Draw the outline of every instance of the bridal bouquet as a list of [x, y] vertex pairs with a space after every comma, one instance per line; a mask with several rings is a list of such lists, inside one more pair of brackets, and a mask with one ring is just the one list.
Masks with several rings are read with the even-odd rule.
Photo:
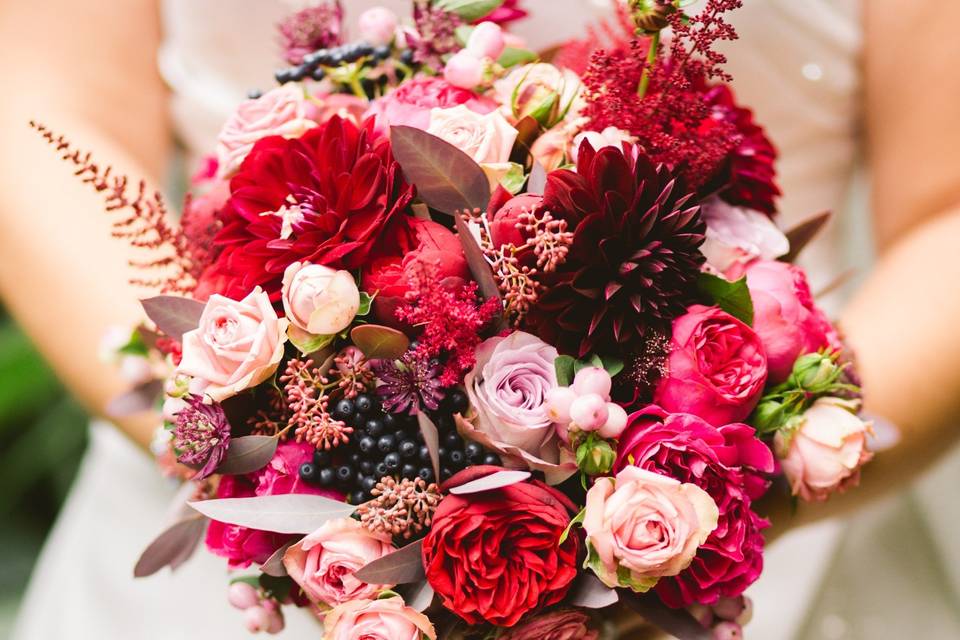
[[724, 15], [738, 0], [711, 0], [695, 15], [666, 0], [629, 0], [613, 21], [543, 57], [528, 51], [507, 25], [526, 14], [516, 1], [416, 0], [410, 23], [383, 8], [365, 12], [349, 41], [338, 2], [303, 9], [279, 26], [289, 65], [275, 74], [278, 86], [242, 101], [221, 130], [216, 150], [196, 177], [180, 225], [167, 221], [162, 199], [101, 167], [40, 125], [35, 125], [119, 213], [115, 234], [150, 252], [145, 281], [163, 292], [142, 301], [149, 321], [116, 343], [116, 356], [138, 385], [112, 404], [116, 414], [163, 405], [164, 424], [154, 446], [163, 470], [184, 481], [183, 502], [172, 524], [145, 551], [134, 571], [140, 577], [184, 562], [201, 540], [232, 569], [228, 597], [252, 632], [283, 629], [283, 606], [306, 607], [322, 620], [326, 639], [498, 638], [502, 640], [596, 638], [604, 631], [600, 609], [625, 605], [680, 638], [738, 638], [751, 608], [742, 593], [762, 572], [764, 519], [754, 505], [779, 478], [798, 500], [821, 500], [856, 483], [861, 465], [869, 459], [856, 375], [839, 333], [816, 305], [803, 270], [791, 262], [827, 218], [821, 215], [784, 234], [776, 224], [775, 148], [732, 91], [715, 43], [736, 38]]

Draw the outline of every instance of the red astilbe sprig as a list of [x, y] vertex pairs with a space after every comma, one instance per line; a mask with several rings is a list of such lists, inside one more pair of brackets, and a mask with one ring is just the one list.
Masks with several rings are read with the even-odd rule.
[[330, 385], [330, 381], [315, 365], [312, 359], [291, 358], [288, 362], [283, 374], [279, 378], [279, 382], [283, 385], [284, 399], [290, 414], [287, 425], [294, 428], [297, 441], [306, 441], [318, 449], [328, 450], [347, 442], [354, 429], [341, 421], [333, 418], [328, 411], [330, 399], [326, 389]]
[[453, 286], [443, 283], [430, 266], [418, 262], [419, 268], [412, 269], [406, 301], [395, 312], [397, 318], [402, 322], [422, 328], [414, 352], [418, 358], [442, 360], [442, 371], [438, 377], [441, 386], [448, 387], [459, 383], [465, 373], [471, 369], [475, 362], [474, 348], [481, 342], [480, 333], [502, 311], [499, 299], [493, 297], [483, 302], [478, 293], [478, 284], [474, 282]]
[[74, 174], [105, 196], [105, 208], [108, 213], [124, 211], [128, 214], [112, 223], [112, 236], [127, 241], [132, 247], [152, 252], [157, 257], [144, 261], [130, 260], [129, 265], [135, 268], [158, 273], [155, 277], [131, 278], [131, 284], [157, 289], [166, 293], [189, 293], [195, 287], [198, 274], [187, 237], [179, 226], [169, 220], [165, 202], [158, 191], [149, 191], [145, 181], [141, 180], [135, 187], [127, 176], [114, 173], [111, 166], [102, 166], [94, 161], [91, 153], [77, 150], [64, 136], [55, 134], [43, 124], [31, 121], [30, 126], [41, 134], [44, 139], [55, 148], [61, 158], [75, 166]]

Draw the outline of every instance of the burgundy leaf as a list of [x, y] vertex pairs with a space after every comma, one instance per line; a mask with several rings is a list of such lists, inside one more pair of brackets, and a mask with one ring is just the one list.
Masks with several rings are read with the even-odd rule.
[[260, 571], [270, 576], [277, 577], [284, 577], [288, 574], [283, 563], [283, 558], [286, 552], [297, 541], [290, 541], [279, 548], [259, 567]]
[[116, 418], [124, 417], [141, 413], [155, 409], [156, 404], [163, 388], [163, 382], [159, 380], [152, 380], [141, 384], [111, 399], [106, 408], [107, 415]]
[[350, 336], [352, 341], [363, 353], [369, 359], [382, 359], [393, 360], [401, 357], [409, 346], [409, 339], [403, 332], [385, 326], [369, 324], [355, 326], [351, 331]]
[[428, 448], [434, 474], [434, 477], [438, 482], [440, 478], [439, 455], [439, 435], [437, 427], [425, 412], [421, 411], [417, 413], [418, 424], [424, 439], [424, 443]]
[[174, 570], [188, 559], [196, 548], [203, 535], [206, 523], [206, 519], [202, 515], [195, 514], [173, 524], [165, 530], [143, 551], [134, 568], [134, 577], [140, 578], [152, 575], [164, 567], [169, 566]]
[[535, 141], [541, 135], [542, 131], [541, 127], [537, 120], [528, 114], [522, 118], [515, 126], [518, 134], [511, 152], [510, 161], [526, 167], [527, 160], [531, 157], [531, 149]]
[[418, 540], [396, 551], [367, 564], [354, 574], [357, 579], [370, 584], [390, 584], [394, 585], [415, 583], [425, 580], [425, 573], [422, 560], [422, 540]]
[[531, 475], [529, 471], [515, 470], [501, 470], [477, 479], [449, 489], [449, 493], [459, 495], [477, 493], [502, 488], [528, 479]]
[[174, 296], [163, 295], [142, 300], [141, 303], [147, 315], [162, 333], [181, 342], [183, 334], [198, 327], [205, 304], [189, 298]]
[[403, 598], [406, 605], [418, 611], [422, 612], [430, 606], [434, 597], [434, 590], [426, 580], [422, 582], [407, 585], [397, 590]]
[[278, 438], [274, 436], [250, 435], [231, 439], [224, 459], [216, 469], [214, 473], [233, 475], [246, 474], [263, 468], [272, 458], [278, 446]]
[[573, 606], [592, 609], [600, 609], [615, 604], [619, 599], [618, 592], [602, 583], [592, 571], [585, 571], [579, 575], [572, 586], [568, 596], [568, 603]]
[[481, 292], [485, 298], [500, 298], [500, 291], [489, 264], [486, 260], [481, 249], [466, 223], [460, 216], [454, 216], [457, 234], [463, 249], [472, 276], [479, 285]]
[[794, 262], [801, 251], [813, 240], [832, 217], [832, 212], [828, 211], [824, 211], [802, 222], [785, 232], [785, 234], [789, 241], [790, 249], [788, 253], [780, 259], [786, 262]]
[[490, 196], [489, 182], [481, 167], [471, 158], [454, 146], [439, 138], [420, 129], [407, 126], [393, 126], [390, 134], [393, 153], [402, 168], [407, 181], [416, 186], [419, 197], [431, 207], [451, 215], [460, 210], [486, 209]]
[[711, 632], [698, 623], [686, 610], [668, 608], [652, 591], [640, 595], [628, 589], [620, 589], [620, 600], [626, 603], [647, 621], [678, 640], [710, 640], [712, 636]]

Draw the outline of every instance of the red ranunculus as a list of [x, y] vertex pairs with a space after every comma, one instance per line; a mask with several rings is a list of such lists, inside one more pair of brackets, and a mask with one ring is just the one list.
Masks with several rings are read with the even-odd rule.
[[721, 597], [737, 597], [759, 577], [762, 567], [763, 538], [761, 532], [768, 523], [751, 510], [751, 501], [763, 495], [768, 485], [766, 474], [773, 472], [774, 462], [770, 449], [755, 436], [753, 428], [743, 424], [729, 424], [715, 428], [697, 416], [686, 414], [670, 414], [654, 404], [631, 415], [629, 425], [620, 438], [613, 474], [617, 473], [626, 466], [633, 465], [699, 486], [713, 498], [720, 512], [718, 526], [700, 548], [690, 567], [675, 577], [660, 579], [656, 588], [658, 594], [668, 606], [679, 607], [696, 603], [714, 603]]
[[543, 195], [524, 194], [510, 198], [495, 210], [491, 200], [490, 210], [495, 212], [490, 224], [491, 241], [497, 247], [510, 243], [520, 247], [526, 240], [525, 234], [518, 226], [521, 214], [537, 210], [543, 204]]
[[279, 300], [282, 277], [287, 266], [299, 260], [341, 269], [357, 269], [376, 255], [375, 249], [392, 245], [397, 234], [403, 232], [409, 219], [406, 213], [415, 192], [404, 180], [399, 165], [393, 158], [388, 140], [373, 133], [370, 123], [362, 127], [336, 116], [295, 139], [272, 136], [258, 140], [230, 182], [231, 196], [221, 215], [223, 225], [214, 242], [221, 251], [211, 271], [203, 278], [218, 285], [225, 296], [240, 299], [259, 284], [275, 301]]
[[669, 412], [694, 414], [714, 425], [723, 425], [745, 419], [753, 409], [763, 391], [767, 375], [765, 354], [759, 338], [750, 327], [716, 307], [692, 305], [684, 315], [674, 320], [666, 373], [657, 386], [654, 397], [656, 403]]
[[[561, 492], [539, 481], [531, 480], [488, 491], [461, 496], [449, 495], [442, 500], [434, 516], [432, 528], [423, 541], [423, 560], [428, 581], [447, 608], [471, 624], [485, 622], [504, 627], [512, 627], [526, 615], [558, 602], [566, 595], [577, 573], [577, 557], [580, 546], [579, 537], [571, 534], [563, 544], [557, 544], [576, 509], [572, 502]], [[443, 488], [448, 489], [501, 470], [497, 467], [477, 466], [456, 474]]]

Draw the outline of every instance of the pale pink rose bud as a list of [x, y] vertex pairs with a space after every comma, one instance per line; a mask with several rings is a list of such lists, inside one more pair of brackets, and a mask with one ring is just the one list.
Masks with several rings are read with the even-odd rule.
[[590, 393], [576, 398], [570, 405], [570, 414], [571, 420], [581, 431], [594, 431], [600, 429], [605, 423], [608, 417], [608, 409], [606, 401], [598, 394]]
[[483, 61], [466, 50], [461, 50], [448, 60], [444, 69], [444, 79], [450, 84], [457, 87], [468, 89], [472, 89], [482, 83], [484, 75], [485, 65]]
[[499, 58], [505, 47], [504, 35], [501, 27], [495, 23], [487, 21], [479, 24], [472, 31], [467, 41], [466, 50], [474, 56], [478, 58], [489, 58], [495, 60]]
[[570, 405], [578, 397], [571, 387], [556, 387], [549, 390], [545, 396], [547, 416], [554, 422], [566, 424], [570, 422]]
[[261, 606], [257, 605], [248, 608], [244, 610], [244, 624], [246, 629], [252, 633], [256, 633], [269, 630], [271, 620], [271, 613]]
[[576, 373], [572, 386], [577, 395], [596, 394], [602, 396], [605, 400], [609, 400], [612, 383], [611, 377], [607, 371], [600, 367], [585, 367]]
[[377, 6], [364, 11], [358, 19], [358, 26], [361, 38], [373, 46], [389, 45], [393, 42], [399, 21], [397, 16], [393, 11], [381, 6]]
[[241, 610], [245, 610], [258, 605], [260, 601], [260, 597], [256, 589], [247, 582], [238, 581], [231, 584], [228, 589], [228, 601], [233, 607]]
[[604, 424], [598, 431], [598, 435], [606, 439], [618, 439], [626, 427], [628, 420], [628, 416], [624, 408], [615, 403], [607, 403], [608, 416], [607, 420]]
[[713, 640], [741, 640], [743, 637], [743, 631], [741, 626], [734, 622], [723, 622], [713, 628], [712, 636]]
[[360, 305], [360, 297], [357, 285], [352, 275], [347, 271], [338, 271], [322, 265], [294, 262], [286, 268], [283, 278], [281, 297], [286, 316], [295, 327], [314, 335], [333, 335], [348, 327], [356, 315]]
[[716, 603], [711, 606], [717, 617], [730, 621], [735, 621], [741, 614], [745, 608], [744, 597], [737, 597], [733, 598], [727, 597], [722, 597]]

